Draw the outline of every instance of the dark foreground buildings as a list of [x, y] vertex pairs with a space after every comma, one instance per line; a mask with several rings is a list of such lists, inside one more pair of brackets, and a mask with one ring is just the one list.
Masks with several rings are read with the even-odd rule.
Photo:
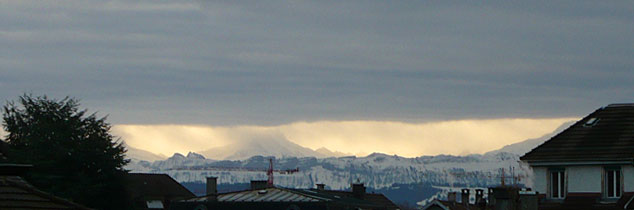
[[539, 192], [540, 204], [540, 209], [634, 209], [634, 104], [612, 104], [595, 111], [520, 158], [524, 162], [529, 164], [533, 170], [534, 190]]
[[24, 209], [67, 209], [88, 210], [89, 208], [83, 206], [39, 190], [30, 184], [22, 178], [28, 171], [31, 167], [31, 165], [18, 164], [11, 163], [5, 156], [8, 146], [4, 141], [0, 140], [0, 209], [13, 209], [17, 210]]
[[352, 191], [338, 191], [326, 190], [324, 185], [318, 185], [317, 189], [293, 189], [267, 186], [266, 181], [252, 181], [251, 185], [251, 189], [242, 191], [223, 193], [216, 193], [216, 178], [210, 177], [207, 181], [207, 194], [209, 195], [173, 202], [170, 209], [188, 209], [204, 210], [219, 209], [287, 209], [291, 210], [330, 209], [369, 209], [386, 210], [397, 209], [399, 208], [382, 194], [367, 193], [363, 184], [351, 184]]
[[166, 174], [128, 173], [125, 178], [126, 184], [126, 193], [132, 204], [134, 209], [169, 209], [172, 201], [195, 197], [195, 195], [190, 191]]
[[521, 161], [528, 164], [532, 169], [533, 192], [522, 191], [518, 188], [504, 187], [489, 189], [488, 199], [476, 199], [476, 204], [472, 204], [455, 201], [455, 195], [449, 195], [447, 201], [435, 200], [423, 209], [483, 209], [506, 210], [568, 210], [634, 210], [634, 104], [612, 104], [595, 111], [521, 157]]

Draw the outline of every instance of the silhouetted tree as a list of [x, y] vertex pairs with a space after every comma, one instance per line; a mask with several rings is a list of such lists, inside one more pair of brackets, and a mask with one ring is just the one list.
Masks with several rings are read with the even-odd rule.
[[5, 140], [10, 144], [9, 156], [13, 162], [33, 164], [32, 168], [25, 178], [32, 184], [42, 190], [87, 206], [100, 209], [119, 209], [126, 208], [127, 203], [123, 191], [123, 175], [128, 172], [122, 168], [130, 161], [124, 158], [125, 149], [121, 142], [109, 133], [111, 126], [105, 121], [106, 117], [98, 118], [95, 113], [87, 115], [85, 110], [80, 110], [78, 100], [67, 97], [61, 100], [50, 99], [45, 96], [34, 96], [25, 94], [19, 97], [18, 104], [10, 100], [3, 108], [3, 127], [8, 133]]

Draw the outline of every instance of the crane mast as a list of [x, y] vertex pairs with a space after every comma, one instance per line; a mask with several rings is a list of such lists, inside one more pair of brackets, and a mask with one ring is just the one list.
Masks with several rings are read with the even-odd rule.
[[267, 183], [269, 187], [273, 187], [274, 181], [273, 160], [271, 157], [269, 160], [269, 169], [267, 171], [268, 180]]

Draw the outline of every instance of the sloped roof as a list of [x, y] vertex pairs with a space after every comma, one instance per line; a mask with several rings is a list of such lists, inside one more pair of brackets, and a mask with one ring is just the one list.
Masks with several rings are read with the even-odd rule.
[[[307, 194], [299, 193], [293, 190], [272, 187], [258, 190], [248, 190], [233, 192], [218, 194], [217, 199], [218, 202], [324, 202], [330, 200], [321, 197], [308, 195]], [[189, 199], [186, 201], [206, 201], [210, 198], [207, 196], [201, 197]]]
[[355, 198], [352, 192], [348, 191], [325, 190], [309, 189], [308, 191], [316, 193], [329, 195], [332, 196], [337, 196], [341, 199], [344, 199], [344, 201], [349, 203], [362, 201], [363, 203], [358, 204], [368, 204], [385, 207], [389, 209], [398, 209], [398, 206], [382, 194], [372, 193], [365, 193], [362, 199]]
[[630, 161], [634, 160], [634, 104], [612, 104], [608, 106], [598, 109], [536, 148], [524, 155], [519, 159], [529, 162], [539, 162], [580, 161]]
[[[333, 202], [348, 205], [360, 206], [379, 207], [389, 209], [398, 209], [398, 207], [383, 195], [381, 194], [366, 193], [362, 199], [353, 197], [352, 192], [327, 190], [307, 189], [293, 189], [274, 187], [257, 190], [248, 190], [218, 194], [216, 202], [311, 202], [315, 203], [322, 202]], [[185, 200], [182, 202], [205, 202], [210, 201], [212, 196], [204, 196]]]
[[424, 210], [429, 209], [434, 206], [440, 207], [441, 209], [448, 210], [478, 210], [482, 209], [477, 205], [471, 204], [470, 203], [468, 207], [463, 205], [462, 203], [453, 202], [434, 199], [434, 200], [426, 205], [422, 208]]
[[38, 190], [29, 184], [19, 176], [0, 176], [0, 209], [89, 209], [79, 205]]
[[158, 174], [136, 173], [128, 173], [126, 176], [126, 190], [133, 199], [137, 199], [141, 197], [173, 198], [177, 198], [179, 199], [195, 197], [193, 193], [183, 186], [166, 174]]

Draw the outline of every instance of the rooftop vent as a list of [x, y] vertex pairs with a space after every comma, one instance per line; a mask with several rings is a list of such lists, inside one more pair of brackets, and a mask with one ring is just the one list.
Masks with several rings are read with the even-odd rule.
[[599, 120], [598, 118], [591, 118], [585, 122], [583, 126], [586, 127], [591, 127], [597, 124]]

